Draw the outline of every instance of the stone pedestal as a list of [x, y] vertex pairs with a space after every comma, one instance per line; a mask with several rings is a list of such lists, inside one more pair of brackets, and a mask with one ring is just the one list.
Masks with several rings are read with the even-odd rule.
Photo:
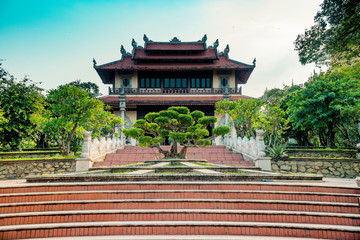
[[88, 171], [88, 169], [92, 167], [93, 163], [93, 161], [91, 159], [87, 158], [80, 158], [76, 159], [76, 170], [77, 172], [81, 172]]
[[268, 171], [272, 171], [271, 164], [271, 158], [267, 157], [263, 157], [265, 158], [258, 158], [254, 160], [254, 162], [256, 167], [260, 167], [262, 169], [260, 170]]
[[360, 187], [360, 177], [358, 177], [356, 178], [355, 179], [358, 187]]

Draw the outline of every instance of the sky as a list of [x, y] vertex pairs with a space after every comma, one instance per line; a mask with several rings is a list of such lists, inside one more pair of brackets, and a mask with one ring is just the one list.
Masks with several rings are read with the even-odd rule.
[[229, 58], [251, 65], [256, 56], [256, 66], [246, 85], [242, 86], [244, 96], [260, 97], [266, 89], [281, 88], [285, 85], [304, 83], [316, 68], [312, 65], [301, 66], [293, 43], [297, 36], [313, 25], [313, 18], [320, 9], [321, 0], [151, 0], [96, 0], [59, 0], [55, 1], [43, 0], [0, 0], [0, 56], [3, 68], [18, 79], [27, 76], [35, 82], [42, 82], [39, 86], [46, 90], [55, 88], [59, 85], [77, 80], [95, 82], [103, 95], [107, 95], [109, 85], [104, 85], [93, 68], [92, 58], [96, 59], [98, 65], [121, 59], [120, 46], [123, 45], [127, 51], [132, 52], [131, 39], [135, 39], [139, 45], [143, 45], [143, 35], [146, 34], [152, 41], [168, 41], [176, 36], [182, 41], [198, 41], [207, 33], [207, 45], [211, 45], [219, 38], [219, 51], [223, 50], [228, 43], [230, 47]]

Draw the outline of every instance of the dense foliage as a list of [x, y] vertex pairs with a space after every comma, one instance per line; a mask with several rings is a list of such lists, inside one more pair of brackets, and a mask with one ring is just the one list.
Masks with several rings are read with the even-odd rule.
[[40, 112], [42, 108], [44, 97], [41, 93], [42, 89], [37, 86], [36, 84], [26, 77], [21, 80], [17, 80], [2, 68], [0, 62], [0, 125], [1, 123], [0, 132], [0, 144], [1, 148], [10, 149], [21, 149], [26, 146], [28, 142], [33, 142], [37, 137], [36, 124], [31, 121], [32, 114]]
[[68, 85], [77, 87], [84, 90], [88, 92], [89, 96], [93, 98], [97, 97], [99, 94], [99, 88], [95, 83], [89, 82], [81, 82], [80, 80], [76, 80], [76, 81], [71, 82], [66, 85]]
[[316, 15], [314, 19], [315, 24], [303, 34], [298, 35], [294, 43], [295, 45], [295, 50], [298, 51], [299, 59], [302, 64], [314, 63], [318, 65], [326, 63], [332, 58], [343, 59], [343, 58], [350, 59], [355, 58], [360, 56], [360, 0], [324, 0], [322, 4], [320, 5], [321, 9]]
[[[211, 137], [207, 127], [217, 122], [217, 118], [212, 116], [205, 116], [203, 112], [199, 111], [190, 112], [187, 107], [171, 107], [166, 110], [148, 113], [143, 119], [139, 119], [133, 124], [131, 129], [123, 129], [124, 135], [138, 140], [140, 146], [154, 148], [158, 149], [159, 153], [163, 154], [165, 158], [186, 158], [187, 149], [190, 147], [204, 147], [210, 145], [212, 140], [218, 136], [222, 136], [230, 132], [230, 128], [226, 126], [219, 126], [213, 129], [213, 134]], [[170, 151], [161, 148], [160, 144], [165, 142], [166, 138], [170, 138], [172, 141]], [[178, 144], [182, 145], [182, 149], [178, 152]]]
[[[358, 128], [358, 124], [360, 120], [360, 62], [355, 60], [350, 64], [341, 63], [333, 64], [327, 72], [313, 76], [303, 85], [298, 85], [290, 87], [286, 86], [282, 89], [271, 90], [265, 94], [264, 98], [276, 105], [285, 112], [283, 116], [284, 120], [289, 121], [288, 126], [280, 136], [285, 139], [290, 138], [295, 138], [299, 145], [306, 146], [310, 145], [327, 147], [331, 148], [338, 147], [354, 147], [360, 140], [360, 136]], [[270, 97], [266, 97], [269, 93]]]
[[122, 120], [104, 109], [104, 104], [99, 100], [90, 97], [88, 92], [77, 87], [69, 85], [64, 85], [49, 91], [46, 101], [46, 107], [41, 115], [34, 117], [39, 124], [41, 131], [55, 141], [64, 155], [69, 155], [70, 151], [78, 151], [81, 145], [81, 141], [82, 137], [81, 132], [85, 131], [92, 131], [94, 136], [115, 133], [117, 125], [121, 124]]
[[248, 134], [255, 138], [255, 134], [253, 128], [254, 122], [258, 121], [259, 116], [259, 112], [263, 104], [263, 101], [255, 99], [240, 99], [236, 101], [223, 100], [216, 103], [216, 114], [229, 114], [231, 117], [234, 124], [235, 130], [241, 135], [239, 136], [244, 136]]
[[[359, 111], [354, 110], [359, 107], [360, 92], [359, 89], [360, 87], [359, 80], [343, 73], [322, 73], [318, 76], [312, 78], [309, 82], [305, 83], [304, 88], [298, 91], [292, 93], [292, 95], [287, 103], [290, 121], [293, 122], [293, 128], [302, 130], [309, 129], [317, 130], [321, 145], [333, 148], [335, 147], [335, 136], [339, 129], [346, 131], [345, 125], [351, 122], [351, 118], [355, 120], [359, 117]], [[349, 116], [348, 111], [353, 112], [354, 116]]]
[[238, 134], [242, 137], [246, 136], [256, 138], [255, 131], [257, 129], [262, 129], [266, 131], [265, 137], [268, 145], [273, 145], [280, 141], [280, 136], [282, 132], [285, 127], [285, 122], [283, 119], [284, 113], [282, 109], [277, 106], [273, 106], [267, 103], [262, 100], [256, 99], [240, 99], [236, 101], [223, 100], [216, 103], [216, 114], [229, 114], [231, 122]]

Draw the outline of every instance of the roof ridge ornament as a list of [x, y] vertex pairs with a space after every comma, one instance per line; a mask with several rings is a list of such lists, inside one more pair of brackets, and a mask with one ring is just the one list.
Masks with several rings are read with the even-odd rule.
[[153, 42], [153, 41], [149, 39], [146, 35], [147, 34], [144, 34], [143, 39], [145, 43], [152, 42]]
[[208, 49], [217, 49], [217, 48], [219, 45], [219, 41], [217, 38], [216, 40], [213, 44], [213, 46], [209, 46]]
[[213, 44], [214, 48], [217, 48], [219, 46], [219, 42], [217, 38], [216, 40]]
[[205, 43], [207, 40], [207, 35], [205, 34], [202, 39], [202, 43], [203, 41]]
[[93, 67], [95, 68], [97, 63], [94, 57], [93, 59]]
[[138, 46], [136, 40], [135, 42], [134, 38], [132, 38], [132, 42], [131, 45], [135, 48]]
[[256, 56], [253, 61], [253, 63], [252, 61], [254, 68], [256, 65]]
[[121, 45], [120, 50], [120, 51], [122, 55], [122, 57], [127, 56], [132, 56], [132, 54], [128, 52], [127, 53], [123, 45]]
[[133, 37], [131, 45], [133, 46], [133, 49], [143, 49], [143, 47], [139, 45], [138, 44], [134, 39]]
[[202, 42], [204, 45], [205, 50], [206, 48], [207, 35], [205, 34], [201, 40], [198, 42]]
[[229, 44], [227, 44], [225, 50], [224, 48], [224, 53], [227, 57], [230, 50], [229, 45]]
[[180, 40], [176, 37], [174, 37], [174, 38], [170, 40], [170, 43], [179, 43], [182, 41]]
[[206, 34], [205, 34], [202, 39], [197, 42], [202, 43], [204, 43], [206, 46], [207, 36]]
[[223, 56], [229, 57], [228, 56], [228, 54], [230, 50], [229, 45], [230, 44], [227, 44], [223, 52], [219, 52], [221, 53], [218, 55]]

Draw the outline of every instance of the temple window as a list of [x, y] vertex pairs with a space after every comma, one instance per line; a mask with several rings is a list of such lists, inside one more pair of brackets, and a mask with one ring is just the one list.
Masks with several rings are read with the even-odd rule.
[[123, 81], [123, 87], [129, 87], [130, 83], [129, 79], [125, 78]]
[[143, 88], [160, 88], [161, 86], [160, 82], [160, 78], [141, 78], [140, 81], [140, 87]]
[[223, 78], [221, 81], [221, 85], [222, 87], [226, 87], [228, 84], [228, 83], [227, 79]]
[[194, 88], [211, 88], [212, 86], [212, 81], [210, 77], [195, 77], [173, 76], [155, 77], [157, 76], [147, 78], [146, 76], [139, 78], [139, 87], [142, 88], [189, 88], [187, 87]]
[[192, 78], [191, 81], [191, 88], [211, 88], [211, 82], [210, 78]]

